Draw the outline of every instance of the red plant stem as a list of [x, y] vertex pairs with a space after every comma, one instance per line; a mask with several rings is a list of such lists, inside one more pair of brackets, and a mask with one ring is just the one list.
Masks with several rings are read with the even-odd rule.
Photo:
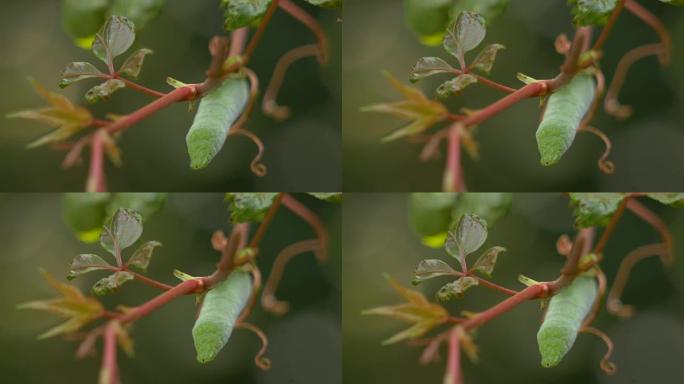
[[454, 326], [449, 334], [448, 353], [447, 373], [444, 383], [447, 384], [462, 384], [463, 381], [460, 364], [460, 334], [461, 330], [459, 326]]
[[[471, 74], [477, 78], [478, 82], [493, 89], [501, 91], [507, 93], [513, 93], [518, 89], [509, 87], [505, 85], [501, 84], [486, 77], [468, 71], [467, 73]], [[458, 76], [466, 72], [457, 68], [453, 68], [452, 72]]]
[[611, 15], [609, 19], [603, 28], [600, 35], [592, 48], [594, 50], [600, 50], [604, 44], [607, 38], [619, 17], [624, 7], [625, 0], [619, 0]]
[[230, 49], [228, 55], [228, 57], [236, 56], [240, 54], [244, 51], [245, 45], [249, 31], [247, 27], [243, 27], [232, 32], [231, 37]]
[[110, 133], [114, 133], [122, 131], [134, 124], [162, 109], [176, 102], [188, 100], [194, 97], [198, 93], [194, 85], [184, 87], [180, 88], [174, 90], [145, 106], [132, 113], [117, 120], [108, 125], [105, 129]]
[[[446, 165], [443, 182], [443, 188], [445, 192], [461, 192], [465, 191], [465, 184], [462, 177], [460, 145], [461, 136], [460, 131], [463, 123], [457, 122], [450, 127], [448, 133], [448, 150], [447, 154]], [[464, 267], [464, 271], [468, 269]]]
[[267, 229], [272, 221], [275, 215], [279, 208], [284, 197], [284, 193], [279, 193], [275, 198], [272, 204], [258, 228], [250, 242], [248, 247], [252, 248], [256, 248], [259, 244], [263, 238]]
[[139, 84], [130, 80], [124, 78], [117, 75], [118, 76], [112, 76], [112, 78], [116, 78], [124, 82], [128, 88], [129, 88], [144, 94], [159, 98], [165, 96], [166, 94], [146, 87]]
[[86, 192], [106, 192], [106, 185], [104, 165], [104, 143], [103, 132], [98, 130], [92, 135], [91, 144], [91, 158], [88, 178], [86, 184]]
[[155, 310], [163, 306], [173, 300], [181, 296], [194, 293], [199, 290], [203, 289], [205, 285], [202, 279], [190, 279], [192, 280], [187, 280], [164, 292], [143, 304], [130, 310], [120, 317], [118, 321], [123, 324], [133, 322], [149, 314]]
[[493, 103], [462, 120], [463, 125], [467, 127], [479, 124], [502, 112], [521, 101], [525, 99], [538, 96], [549, 91], [550, 87], [546, 81], [541, 81], [529, 84], [528, 84]]
[[664, 24], [653, 14], [634, 0], [625, 0], [625, 8], [652, 28], [658, 35], [665, 48], [665, 50], [662, 55], [661, 60], [664, 64], [669, 63], [671, 48], [671, 38]]
[[551, 290], [548, 283], [540, 283], [528, 287], [505, 300], [481, 313], [480, 313], [461, 324], [464, 329], [468, 329], [477, 328], [508, 311], [520, 304], [528, 300], [545, 296], [549, 294]]
[[117, 346], [117, 342], [116, 335], [117, 325], [116, 321], [111, 321], [106, 326], [104, 332], [104, 342], [102, 362], [100, 374], [100, 383], [114, 384], [118, 384]]
[[670, 264], [673, 260], [674, 253], [673, 250], [674, 249], [673, 238], [666, 224], [653, 212], [636, 200], [632, 199], [627, 204], [627, 208], [636, 215], [649, 224], [659, 233], [666, 250], [663, 256], [663, 263], [666, 265]]
[[279, 5], [279, 0], [273, 0], [269, 6], [260, 23], [255, 33], [250, 40], [248, 45], [243, 54], [245, 64], [249, 62], [266, 29], [266, 28], [273, 16]]
[[284, 194], [282, 201], [283, 205], [309, 224], [314, 231], [320, 243], [320, 247], [316, 255], [319, 262], [323, 262], [327, 259], [327, 255], [329, 239], [328, 234], [323, 224], [318, 217], [318, 216], [297, 200], [288, 194]]
[[151, 287], [162, 290], [169, 290], [173, 288], [173, 286], [162, 283], [156, 280], [150, 278], [146, 276], [130, 270], [126, 270], [130, 273], [133, 274], [134, 278]]
[[329, 43], [325, 33], [319, 22], [304, 10], [289, 0], [280, 0], [280, 8], [305, 25], [314, 35], [321, 50], [321, 63], [327, 63], [328, 59]]
[[593, 251], [593, 253], [597, 254], [601, 254], [606, 246], [608, 241], [614, 232], [615, 229], [624, 212], [625, 208], [628, 204], [631, 199], [630, 197], [625, 197], [620, 203], [614, 214], [613, 214], [600, 239]]
[[512, 290], [492, 282], [486, 279], [467, 273], [457, 271], [451, 275], [453, 275], [458, 277], [469, 276], [478, 280], [478, 284], [495, 290], [501, 292], [510, 296], [514, 295], [518, 293], [518, 291]]

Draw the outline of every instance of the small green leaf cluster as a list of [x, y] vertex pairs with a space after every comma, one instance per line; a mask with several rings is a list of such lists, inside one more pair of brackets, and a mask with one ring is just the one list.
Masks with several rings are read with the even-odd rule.
[[478, 285], [479, 280], [470, 274], [477, 272], [487, 276], [491, 276], [497, 261], [499, 254], [507, 250], [503, 247], [495, 246], [488, 249], [478, 258], [473, 266], [467, 269], [466, 257], [481, 248], [486, 240], [488, 234], [486, 221], [478, 216], [467, 213], [462, 215], [457, 225], [450, 230], [444, 245], [446, 252], [458, 261], [463, 270], [459, 273], [446, 263], [437, 259], [429, 259], [421, 261], [416, 269], [413, 284], [415, 285], [432, 278], [444, 276], [459, 276], [456, 280], [445, 285], [437, 292], [436, 297], [440, 302], [462, 297], [469, 288]]
[[[257, 26], [268, 9], [271, 4], [272, 0], [221, 0], [221, 6], [225, 11], [224, 16], [225, 22], [224, 26], [226, 30], [231, 31], [241, 28]], [[342, 5], [342, 0], [305, 0], [310, 4], [326, 8], [340, 8]]]
[[434, 248], [442, 248], [450, 228], [457, 224], [463, 215], [467, 213], [473, 213], [484, 219], [488, 224], [490, 228], [501, 218], [509, 212], [512, 202], [512, 194], [508, 193], [412, 193], [409, 197], [409, 221], [415, 233], [420, 236], [424, 245]]
[[143, 233], [142, 216], [135, 210], [121, 208], [116, 211], [109, 224], [104, 227], [100, 236], [100, 245], [118, 261], [116, 266], [109, 263], [101, 257], [95, 254], [81, 254], [75, 257], [71, 264], [68, 279], [73, 279], [87, 273], [95, 271], [110, 271], [110, 275], [97, 281], [93, 287], [93, 292], [97, 295], [105, 295], [116, 291], [125, 283], [134, 279], [134, 275], [127, 270], [130, 266], [145, 272], [149, 264], [155, 248], [161, 246], [161, 242], [149, 241], [137, 248], [129, 259], [122, 265], [118, 264], [122, 259], [121, 252], [135, 243]]
[[574, 17], [575, 24], [583, 26], [599, 26], [604, 25], [617, 5], [618, 0], [569, 0], [568, 2], [572, 7], [571, 11]]
[[488, 74], [493, 67], [498, 51], [505, 48], [502, 44], [491, 44], [483, 49], [469, 66], [465, 66], [465, 54], [479, 46], [486, 34], [485, 19], [477, 13], [465, 11], [460, 13], [456, 20], [447, 29], [443, 41], [443, 47], [450, 54], [456, 57], [462, 69], [458, 70], [439, 57], [426, 57], [419, 59], [412, 69], [410, 79], [414, 82], [438, 74], [451, 74], [456, 76], [440, 85], [437, 90], [437, 94], [443, 98], [453, 95], [459, 95], [466, 87], [477, 82], [478, 78], [469, 71], [476, 70]]
[[[577, 228], [601, 227], [605, 226], [609, 223], [612, 216], [617, 210], [620, 204], [629, 194], [625, 193], [570, 193], [570, 201], [575, 218], [575, 224]], [[647, 193], [648, 197], [663, 204], [677, 208], [684, 207], [684, 193]]]

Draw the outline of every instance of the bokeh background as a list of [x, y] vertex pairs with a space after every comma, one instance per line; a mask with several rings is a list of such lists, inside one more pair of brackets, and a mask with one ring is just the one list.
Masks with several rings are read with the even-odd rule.
[[[236, 330], [227, 345], [214, 362], [204, 365], [197, 363], [191, 333], [195, 315], [195, 305], [193, 296], [176, 300], [136, 323], [132, 331], [137, 355], [132, 360], [119, 353], [122, 382], [129, 383], [337, 383], [341, 383], [341, 292], [340, 243], [341, 209], [339, 204], [326, 203], [307, 196], [294, 195], [321, 217], [331, 235], [330, 260], [319, 266], [311, 253], [295, 257], [287, 267], [277, 296], [291, 302], [291, 312], [280, 318], [256, 309], [250, 321], [262, 327], [271, 340], [267, 356], [273, 361], [271, 370], [264, 373], [254, 366], [253, 359], [261, 344], [252, 333]], [[0, 242], [3, 246], [0, 268], [0, 343], [2, 347], [0, 363], [4, 382], [21, 383], [92, 383], [97, 380], [101, 355], [78, 362], [74, 358], [76, 344], [58, 338], [39, 341], [36, 336], [62, 320], [43, 312], [15, 309], [18, 303], [57, 296], [37, 271], [41, 266], [64, 282], [72, 258], [79, 253], [97, 253], [106, 256], [98, 245], [89, 245], [79, 242], [63, 222], [59, 194], [0, 194]], [[202, 275], [212, 272], [219, 255], [210, 247], [210, 235], [217, 229], [229, 230], [227, 207], [221, 194], [171, 194], [162, 210], [146, 222], [141, 240], [158, 240], [164, 245], [155, 252], [148, 272], [150, 276], [166, 283], [175, 283], [171, 272], [176, 268], [192, 275]], [[276, 216], [264, 239], [258, 264], [267, 275], [279, 250], [290, 243], [313, 237], [311, 228], [284, 208]], [[117, 293], [105, 298], [104, 302], [110, 309], [119, 304], [133, 306], [152, 298], [158, 291], [136, 282], [129, 282]], [[86, 292], [99, 277], [92, 273], [71, 281]]]
[[[108, 165], [109, 189], [123, 191], [253, 191], [337, 191], [341, 189], [340, 122], [341, 87], [339, 75], [340, 71], [341, 25], [338, 11], [324, 10], [297, 1], [322, 22], [331, 42], [331, 62], [322, 70], [314, 58], [295, 63], [289, 71], [279, 98], [279, 103], [292, 107], [292, 117], [282, 124], [265, 117], [257, 108], [247, 127], [261, 137], [267, 147], [263, 160], [269, 170], [267, 177], [259, 178], [250, 173], [249, 164], [256, 152], [255, 146], [245, 138], [235, 137], [228, 140], [222, 151], [206, 170], [191, 171], [184, 138], [194, 116], [186, 103], [173, 105], [129, 129], [120, 141], [124, 164], [120, 170]], [[0, 80], [3, 85], [3, 95], [0, 99], [0, 189], [7, 191], [80, 191], [84, 189], [87, 170], [85, 166], [66, 171], [59, 169], [64, 154], [44, 148], [27, 150], [26, 145], [48, 131], [48, 127], [29, 121], [4, 119], [6, 113], [41, 106], [42, 102], [26, 79], [31, 76], [52, 91], [57, 91], [62, 70], [72, 61], [90, 61], [97, 65], [103, 64], [88, 51], [75, 47], [62, 28], [58, 0], [32, 0], [16, 2], [4, 1], [0, 3]], [[153, 88], [166, 91], [172, 88], [165, 83], [167, 75], [188, 83], [202, 81], [210, 59], [207, 47], [212, 35], [225, 34], [219, 1], [182, 1], [168, 0], [159, 19], [152, 20], [139, 34], [132, 49], [146, 47], [155, 51], [146, 61], [138, 82]], [[264, 91], [278, 58], [290, 49], [313, 41], [310, 31], [286, 14], [278, 11], [250, 65], [259, 76]], [[96, 116], [102, 117], [107, 113], [126, 114], [150, 102], [150, 97], [128, 90], [120, 90], [109, 101], [92, 107]], [[96, 81], [82, 81], [62, 91], [73, 101], [83, 103], [83, 95]]]
[[[665, 271], [657, 258], [647, 258], [636, 266], [623, 296], [624, 302], [636, 305], [636, 315], [630, 319], [619, 319], [602, 311], [595, 324], [609, 335], [615, 343], [614, 362], [619, 366], [615, 376], [607, 376], [600, 371], [599, 362], [605, 351], [604, 343], [592, 335], [580, 335], [575, 345], [559, 366], [552, 369], [541, 368], [536, 339], [541, 314], [538, 301], [527, 303], [492, 321], [478, 331], [475, 341], [480, 348], [480, 363], [474, 364], [464, 357], [462, 363], [466, 382], [470, 384], [489, 383], [647, 384], [652, 383], [675, 384], [684, 382], [684, 371], [681, 364], [684, 358], [684, 249], [684, 211], [643, 200], [668, 223], [675, 237], [677, 266]], [[361, 316], [362, 309], [399, 303], [400, 299], [381, 275], [386, 272], [406, 286], [410, 286], [414, 270], [420, 260], [428, 258], [450, 259], [444, 251], [424, 247], [410, 228], [407, 215], [408, 199], [406, 194], [345, 194], [343, 244], [343, 347], [345, 383], [442, 383], [446, 353], [442, 348], [442, 363], [425, 366], [417, 364], [422, 349], [409, 347], [402, 343], [383, 347], [380, 342], [407, 327], [406, 323], [378, 316]], [[492, 280], [515, 290], [524, 287], [516, 280], [519, 273], [540, 281], [556, 278], [564, 260], [556, 253], [555, 242], [561, 233], [573, 234], [573, 221], [567, 198], [558, 194], [514, 194], [511, 213], [491, 227], [485, 247], [499, 245], [509, 249], [500, 256]], [[605, 259], [602, 265], [611, 285], [623, 255], [638, 246], [659, 241], [658, 235], [647, 225], [630, 213], [626, 213], [605, 250]], [[450, 313], [457, 314], [462, 310], [481, 311], [502, 300], [504, 295], [478, 287], [468, 291], [464, 299], [449, 304]], [[430, 299], [445, 280], [435, 279], [418, 287]]]
[[[614, 149], [610, 158], [616, 165], [616, 172], [611, 177], [601, 174], [596, 164], [604, 146], [594, 135], [580, 134], [571, 149], [556, 167], [546, 168], [540, 165], [535, 136], [540, 113], [538, 100], [529, 100], [517, 105], [480, 126], [476, 133], [481, 153], [480, 162], [474, 162], [465, 156], [464, 165], [467, 185], [471, 191], [621, 191], [680, 190], [684, 188], [684, 168], [677, 166], [684, 161], [683, 87], [684, 75], [684, 10], [653, 0], [639, 2], [660, 17], [672, 33], [674, 50], [672, 64], [662, 69], [654, 57], [645, 58], [632, 67], [621, 95], [620, 101], [636, 108], [633, 117], [625, 121], [617, 121], [600, 110], [594, 125], [605, 131], [613, 141]], [[443, 160], [421, 163], [417, 158], [422, 147], [404, 142], [381, 143], [379, 138], [401, 125], [401, 121], [383, 114], [359, 112], [362, 106], [399, 99], [398, 95], [380, 73], [386, 69], [408, 84], [409, 70], [421, 56], [433, 56], [452, 59], [441, 47], [423, 47], [404, 21], [403, 2], [398, 0], [347, 0], [345, 7], [345, 27], [343, 37], [343, 153], [345, 189], [351, 191], [434, 191], [441, 189]], [[566, 0], [512, 0], [506, 12], [492, 23], [482, 44], [501, 43], [508, 48], [499, 54], [491, 76], [495, 80], [516, 88], [522, 84], [515, 78], [518, 71], [536, 78], [548, 78], [556, 75], [563, 58], [553, 48], [554, 38], [562, 32], [572, 36], [572, 20]], [[602, 67], [608, 80], [612, 79], [616, 64], [625, 52], [639, 45], [656, 41], [656, 35], [632, 14], [625, 13], [620, 18], [606, 45]], [[461, 96], [448, 99], [450, 110], [457, 111], [462, 107], [478, 108], [489, 104], [502, 95], [483, 86], [471, 86]], [[418, 84], [428, 95], [432, 94], [443, 77], [436, 76]]]

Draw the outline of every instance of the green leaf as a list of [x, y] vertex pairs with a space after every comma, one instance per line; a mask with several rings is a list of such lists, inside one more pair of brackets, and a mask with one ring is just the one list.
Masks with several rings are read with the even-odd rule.
[[506, 250], [504, 247], [496, 246], [489, 249], [482, 254], [471, 268], [471, 271], [477, 271], [488, 276], [492, 274], [497, 261], [498, 255]]
[[116, 254], [116, 250], [120, 251], [135, 243], [141, 235], [143, 230], [141, 214], [129, 209], [119, 209], [111, 220], [111, 224], [103, 231], [100, 240], [101, 246], [112, 254]]
[[165, 3], [165, 0], [113, 0], [109, 10], [110, 15], [122, 16], [127, 18], [133, 22], [137, 30], [144, 28], [148, 22], [158, 17]]
[[127, 263], [128, 266], [132, 266], [137, 268], [144, 272], [146, 272], [153, 253], [154, 249], [162, 245], [160, 242], [154, 241], [148, 241], [139, 247], [130, 258]]
[[626, 197], [626, 193], [570, 193], [571, 206], [574, 208], [575, 224], [578, 228], [597, 227], [601, 227], [608, 224], [612, 215], [614, 214], [622, 200]]
[[99, 256], [94, 254], [80, 254], [74, 258], [72, 262], [70, 267], [70, 271], [67, 277], [70, 280], [75, 278], [83, 274], [99, 270], [109, 270], [113, 268], [112, 266]]
[[404, 0], [404, 7], [405, 17], [409, 26], [420, 38], [423, 44], [431, 46], [436, 46], [441, 43], [446, 29], [450, 22], [449, 11], [453, 0]]
[[456, 271], [443, 261], [436, 259], [427, 259], [420, 262], [415, 271], [415, 277], [412, 282], [415, 286], [423, 282], [423, 281], [442, 276], [453, 275]]
[[308, 192], [308, 194], [317, 198], [318, 199], [333, 203], [341, 203], [342, 201], [342, 193], [335, 193], [313, 192]]
[[675, 207], [684, 207], [684, 193], [649, 193], [647, 196], [663, 204]]
[[129, 56], [119, 70], [119, 74], [126, 74], [134, 78], [137, 78], [142, 68], [144, 61], [145, 56], [154, 52], [148, 48], [143, 48], [137, 50]]
[[221, 5], [225, 10], [225, 30], [232, 31], [243, 27], [247, 27], [259, 21], [269, 7], [271, 0], [222, 0]]
[[505, 49], [504, 45], [494, 43], [489, 45], [482, 50], [470, 65], [470, 69], [475, 69], [485, 73], [489, 74], [493, 66], [496, 59], [497, 52], [500, 50]]
[[568, 4], [572, 5], [572, 12], [575, 24], [583, 26], [599, 26], [604, 25], [617, 5], [618, 0], [569, 0]]
[[664, 3], [676, 6], [684, 6], [684, 0], [658, 0]]
[[451, 14], [452, 18], [455, 18], [464, 11], [468, 11], [476, 13], [480, 15], [486, 20], [487, 24], [491, 23], [493, 20], [504, 12], [511, 0], [457, 0], [459, 1], [454, 1], [451, 10]]
[[119, 79], [110, 79], [94, 87], [87, 91], [85, 98], [87, 102], [93, 104], [104, 100], [108, 100], [114, 92], [118, 90], [126, 87], [125, 82]]
[[477, 79], [474, 75], [470, 74], [462, 74], [441, 84], [437, 89], [437, 93], [440, 98], [445, 98], [451, 95], [460, 95], [465, 88], [472, 84], [477, 83]]
[[62, 79], [59, 85], [62, 89], [73, 83], [83, 80], [93, 78], [101, 78], [104, 74], [92, 64], [87, 62], [71, 62], [65, 69], [62, 74]]
[[521, 274], [522, 275], [518, 275], [518, 281], [523, 284], [529, 287], [540, 283], [537, 281], [526, 276]]
[[413, 193], [409, 194], [408, 209], [409, 222], [414, 232], [420, 236], [424, 244], [433, 248], [439, 248], [443, 247], [451, 222], [452, 217], [451, 213], [459, 198], [459, 194], [453, 193]]
[[453, 257], [463, 262], [466, 256], [478, 250], [484, 243], [487, 237], [487, 224], [485, 220], [476, 215], [470, 214], [464, 214], [460, 219], [455, 229], [450, 230], [445, 243], [445, 250]]
[[442, 59], [437, 57], [424, 57], [419, 59], [412, 69], [410, 79], [413, 83], [430, 76], [443, 73], [453, 73], [454, 69], [452, 66]]
[[131, 46], [135, 39], [135, 25], [128, 19], [121, 16], [111, 16], [97, 34], [92, 46], [92, 50], [96, 57], [109, 65], [113, 65], [113, 59], [117, 56], [127, 51]]
[[327, 8], [341, 8], [342, 6], [342, 0], [304, 0], [311, 4], [317, 6]]
[[457, 298], [462, 298], [467, 290], [473, 286], [477, 286], [479, 282], [476, 278], [469, 276], [465, 276], [460, 278], [453, 282], [448, 283], [439, 289], [436, 295], [437, 300], [441, 302], [445, 302]]
[[229, 207], [231, 214], [231, 221], [235, 224], [249, 222], [259, 222], [264, 219], [265, 215], [268, 211], [275, 200], [278, 193], [226, 193], [226, 199], [229, 203]]
[[62, 23], [64, 30], [74, 38], [87, 38], [92, 36], [98, 31], [105, 21], [105, 15], [108, 5], [109, 0], [61, 0], [61, 11]]
[[62, 212], [64, 221], [76, 234], [77, 238], [81, 241], [88, 243], [96, 243], [99, 239], [103, 224], [107, 216], [106, 211], [106, 207], [110, 197], [110, 193], [64, 193], [62, 196]]
[[451, 24], [447, 30], [443, 43], [445, 50], [461, 60], [465, 54], [478, 46], [485, 37], [486, 33], [485, 21], [483, 17], [476, 13], [465, 11], [460, 14], [454, 23]]
[[67, 98], [63, 95], [56, 93], [50, 92], [32, 79], [29, 79], [37, 92], [50, 106], [37, 109], [20, 111], [8, 114], [6, 118], [20, 118], [33, 120], [57, 128], [51, 132], [41, 137], [28, 145], [29, 148], [33, 148], [47, 144], [61, 142], [71, 137], [71, 136], [92, 124], [93, 118], [90, 112], [86, 109], [75, 105]]
[[507, 215], [511, 208], [513, 196], [511, 193], [462, 193], [458, 195], [458, 200], [454, 206], [452, 213], [452, 218], [453, 222], [457, 222], [464, 214], [471, 213], [477, 215], [486, 221], [488, 228], [491, 228], [498, 220]]
[[140, 215], [145, 222], [154, 214], [161, 210], [167, 198], [167, 193], [116, 193], [113, 196], [107, 207], [107, 215], [109, 218], [113, 217], [120, 208], [124, 208], [132, 210], [140, 214]]
[[389, 103], [378, 104], [366, 107], [361, 110], [364, 112], [377, 112], [390, 114], [409, 121], [409, 123], [385, 136], [382, 140], [387, 142], [413, 135], [423, 132], [432, 126], [446, 119], [449, 113], [445, 106], [442, 103], [428, 99], [419, 89], [404, 85], [395, 78], [390, 73], [385, 73], [392, 86], [404, 96], [405, 100]]
[[134, 279], [134, 275], [132, 273], [125, 271], [119, 271], [97, 281], [93, 287], [93, 291], [96, 295], [101, 296], [115, 292], [125, 283], [129, 281]]

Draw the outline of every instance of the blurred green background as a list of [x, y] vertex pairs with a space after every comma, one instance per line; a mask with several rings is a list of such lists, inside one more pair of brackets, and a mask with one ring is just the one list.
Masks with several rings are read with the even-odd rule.
[[[330, 260], [319, 267], [310, 253], [294, 258], [288, 266], [278, 292], [279, 298], [291, 301], [292, 311], [280, 319], [257, 307], [249, 321], [263, 328], [271, 340], [267, 355], [273, 361], [271, 370], [264, 373], [254, 366], [253, 357], [261, 345], [252, 333], [236, 330], [228, 344], [213, 363], [202, 365], [196, 362], [191, 332], [195, 315], [194, 297], [187, 297], [173, 302], [136, 323], [132, 330], [136, 353], [134, 360], [119, 353], [121, 380], [126, 383], [341, 383], [341, 377], [341, 291], [340, 245], [341, 207], [302, 195], [294, 195], [321, 217], [331, 235]], [[64, 282], [72, 258], [79, 253], [96, 253], [106, 256], [99, 246], [80, 243], [63, 222], [59, 194], [0, 194], [0, 242], [3, 246], [0, 271], [0, 333], [2, 382], [11, 383], [94, 383], [97, 379], [101, 355], [81, 361], [73, 359], [77, 344], [57, 338], [39, 341], [35, 337], [62, 320], [42, 312], [14, 309], [18, 303], [57, 296], [37, 271], [43, 267]], [[156, 240], [164, 244], [155, 252], [148, 275], [166, 283], [178, 282], [171, 273], [176, 268], [194, 276], [212, 272], [219, 255], [210, 247], [210, 235], [217, 229], [228, 230], [228, 211], [222, 194], [171, 194], [162, 210], [146, 222], [141, 241]], [[266, 277], [279, 250], [290, 243], [313, 237], [311, 228], [284, 208], [278, 214], [265, 236], [258, 263]], [[106, 297], [104, 302], [110, 309], [119, 304], [133, 306], [152, 298], [158, 291], [136, 282], [130, 282], [117, 293]], [[101, 274], [92, 273], [72, 281], [87, 292]]]
[[[546, 168], [540, 165], [535, 136], [540, 113], [538, 100], [530, 100], [517, 105], [480, 126], [475, 135], [480, 144], [481, 160], [475, 163], [465, 155], [464, 163], [466, 182], [470, 190], [485, 191], [673, 191], [684, 189], [684, 150], [683, 98], [684, 71], [684, 9], [667, 5], [655, 0], [639, 1], [662, 19], [673, 35], [674, 47], [672, 65], [662, 69], [653, 56], [636, 63], [630, 71], [620, 101], [635, 108], [632, 119], [620, 122], [600, 111], [594, 124], [608, 134], [615, 146], [610, 159], [616, 166], [616, 172], [609, 176], [602, 175], [596, 164], [604, 148], [598, 138], [588, 134], [580, 134], [570, 150], [557, 166]], [[400, 120], [381, 114], [359, 112], [361, 106], [400, 99], [381, 74], [382, 69], [388, 70], [407, 84], [410, 70], [420, 56], [435, 56], [454, 61], [441, 47], [430, 48], [421, 45], [404, 20], [403, 2], [398, 0], [347, 0], [345, 7], [345, 26], [343, 38], [343, 155], [345, 188], [350, 191], [435, 191], [441, 188], [443, 159], [423, 164], [417, 158], [422, 146], [398, 142], [382, 144], [380, 138], [401, 124]], [[491, 76], [495, 80], [516, 88], [522, 85], [516, 78], [517, 71], [536, 78], [549, 78], [556, 75], [563, 58], [553, 48], [554, 38], [562, 32], [572, 36], [572, 20], [566, 0], [513, 0], [505, 13], [493, 22], [482, 45], [501, 43], [508, 48], [499, 54]], [[656, 40], [656, 35], [633, 15], [625, 13], [620, 18], [606, 45], [602, 67], [609, 81], [621, 56], [630, 49]], [[499, 98], [501, 94], [482, 86], [471, 86], [459, 97], [449, 98], [447, 104], [453, 112], [465, 107], [480, 108]], [[432, 95], [443, 75], [418, 84], [428, 95]]]
[[[331, 63], [322, 70], [315, 59], [306, 59], [293, 65], [287, 76], [279, 100], [281, 104], [292, 107], [292, 118], [282, 124], [265, 117], [257, 108], [247, 127], [261, 137], [267, 147], [263, 160], [270, 173], [263, 179], [250, 173], [249, 165], [257, 149], [246, 138], [232, 137], [208, 169], [192, 172], [185, 146], [185, 136], [194, 116], [185, 103], [172, 106], [154, 115], [127, 131], [120, 142], [124, 164], [120, 170], [108, 165], [109, 189], [123, 191], [253, 191], [337, 191], [341, 189], [340, 129], [341, 89], [339, 75], [340, 71], [341, 25], [338, 21], [339, 12], [319, 9], [297, 1], [322, 22], [331, 42]], [[47, 127], [30, 121], [5, 119], [4, 114], [19, 110], [38, 107], [43, 103], [25, 78], [31, 76], [52, 91], [57, 91], [62, 70], [72, 61], [91, 61], [102, 68], [102, 64], [88, 51], [75, 47], [61, 27], [59, 0], [33, 0], [0, 3], [0, 74], [4, 95], [0, 100], [0, 175], [3, 191], [84, 191], [87, 166], [65, 171], [59, 169], [64, 153], [43, 148], [27, 150], [26, 145], [48, 131]], [[219, 0], [195, 1], [168, 0], [159, 18], [152, 21], [139, 33], [132, 49], [146, 47], [155, 51], [146, 61], [138, 82], [153, 88], [166, 91], [172, 88], [165, 83], [167, 75], [188, 83], [202, 81], [210, 60], [207, 47], [212, 35], [225, 34]], [[260, 77], [262, 91], [266, 88], [277, 59], [291, 48], [313, 42], [310, 32], [287, 14], [278, 11], [250, 65]], [[92, 107], [96, 116], [103, 117], [107, 113], [124, 114], [134, 111], [150, 101], [149, 97], [127, 89], [116, 93], [111, 100]], [[83, 95], [95, 82], [83, 81], [62, 91], [73, 101], [84, 104]]]
[[[642, 202], [661, 215], [674, 234], [678, 265], [671, 270], [663, 270], [658, 258], [648, 258], [636, 266], [625, 291], [624, 302], [636, 305], [636, 316], [630, 319], [619, 319], [602, 311], [595, 324], [613, 339], [615, 346], [613, 361], [619, 366], [615, 376], [607, 376], [600, 371], [599, 362], [605, 351], [605, 345], [593, 335], [580, 335], [575, 345], [559, 366], [552, 369], [541, 368], [536, 339], [541, 314], [538, 302], [527, 303], [494, 320], [478, 331], [475, 341], [480, 348], [480, 363], [474, 364], [464, 357], [462, 363], [466, 384], [496, 383], [675, 384], [684, 382], [684, 372], [681, 365], [684, 358], [684, 251], [684, 211], [647, 201]], [[442, 348], [442, 363], [425, 366], [417, 364], [422, 349], [408, 347], [403, 343], [382, 347], [381, 342], [407, 327], [406, 323], [379, 316], [360, 316], [362, 309], [399, 303], [400, 299], [381, 275], [386, 272], [405, 286], [410, 286], [414, 270], [421, 259], [429, 258], [450, 259], [443, 250], [433, 250], [423, 246], [410, 228], [407, 214], [408, 194], [345, 194], [343, 236], [343, 342], [344, 382], [349, 383], [441, 383], [447, 353]], [[500, 255], [492, 280], [510, 288], [521, 289], [517, 276], [523, 274], [539, 281], [554, 279], [563, 265], [563, 258], [556, 253], [555, 242], [562, 233], [573, 234], [573, 221], [567, 198], [559, 194], [514, 194], [511, 213], [491, 228], [484, 249], [494, 245], [505, 246], [509, 251]], [[626, 213], [606, 249], [603, 268], [611, 285], [620, 261], [627, 252], [641, 245], [659, 241], [658, 235], [647, 225], [630, 213]], [[504, 299], [504, 295], [478, 287], [468, 291], [465, 297], [448, 305], [450, 312], [457, 315], [461, 310], [481, 311]], [[420, 285], [419, 289], [430, 299], [446, 280], [436, 279]]]

